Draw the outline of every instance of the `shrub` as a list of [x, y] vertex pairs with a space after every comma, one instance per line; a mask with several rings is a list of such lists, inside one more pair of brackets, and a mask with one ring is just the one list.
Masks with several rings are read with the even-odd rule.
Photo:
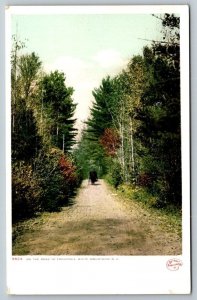
[[63, 189], [64, 178], [59, 169], [59, 165], [58, 163], [60, 155], [60, 150], [53, 148], [49, 150], [51, 151], [46, 151], [42, 150], [39, 154], [35, 162], [35, 166], [38, 179], [42, 188], [41, 201], [41, 210], [46, 211], [52, 212], [53, 211], [59, 211], [60, 207], [65, 200]]
[[110, 177], [109, 182], [116, 188], [121, 184], [123, 183], [123, 178], [121, 172], [121, 168], [118, 162], [114, 161], [111, 166], [110, 174], [109, 177]]
[[52, 148], [48, 151], [40, 153], [39, 157], [36, 162], [36, 169], [42, 189], [41, 202], [41, 206], [42, 210], [51, 212], [60, 210], [61, 207], [68, 204], [69, 200], [74, 194], [76, 188], [79, 184], [79, 182], [77, 174], [76, 169], [72, 162], [60, 149], [56, 148]]
[[151, 175], [150, 175], [146, 173], [142, 173], [138, 175], [137, 182], [139, 186], [146, 187], [150, 187], [152, 185], [153, 181]]
[[62, 155], [60, 159], [59, 160], [59, 167], [64, 179], [64, 192], [67, 197], [67, 198], [72, 197], [75, 193], [76, 188], [79, 186], [81, 180], [79, 174], [77, 173], [77, 169], [76, 167], [68, 156]]
[[54, 211], [59, 211], [61, 207], [68, 204], [70, 199], [74, 194], [81, 181], [78, 175], [76, 168], [70, 158], [63, 153], [59, 148], [52, 148], [47, 151], [42, 149], [34, 162], [34, 171], [31, 165], [21, 162], [13, 164], [12, 171], [12, 208], [13, 222], [32, 217], [38, 212], [43, 211], [53, 212]]
[[19, 162], [21, 163], [16, 163], [12, 165], [12, 215], [13, 223], [20, 220], [32, 217], [36, 212], [40, 211], [41, 208], [40, 201], [42, 190], [36, 177], [36, 175], [33, 171], [31, 165], [26, 164], [23, 162]]

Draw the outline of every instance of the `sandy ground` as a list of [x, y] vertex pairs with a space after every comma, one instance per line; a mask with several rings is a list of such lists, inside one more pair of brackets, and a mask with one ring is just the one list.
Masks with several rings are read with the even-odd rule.
[[39, 217], [30, 222], [23, 234], [18, 236], [13, 247], [13, 254], [16, 255], [26, 254], [31, 255], [176, 255], [181, 254], [181, 239], [175, 229], [168, 230], [168, 225], [164, 219], [160, 216], [152, 214], [137, 203], [133, 201], [129, 204], [123, 202], [115, 192], [107, 186], [105, 182], [101, 180], [95, 185], [88, 184], [87, 179], [83, 183], [73, 206], [65, 207], [60, 213], [45, 214], [44, 217]]

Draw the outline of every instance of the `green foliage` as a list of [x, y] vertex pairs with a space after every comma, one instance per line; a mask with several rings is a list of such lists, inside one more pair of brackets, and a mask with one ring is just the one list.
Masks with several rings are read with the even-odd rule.
[[13, 222], [23, 219], [32, 217], [35, 213], [41, 210], [40, 201], [42, 190], [37, 178], [35, 174], [32, 169], [31, 165], [29, 165], [23, 162], [16, 163], [12, 164], [12, 218]]
[[157, 205], [158, 199], [157, 197], [152, 195], [147, 189], [141, 187], [122, 184], [122, 185], [119, 186], [117, 191], [120, 196], [125, 200], [123, 201], [129, 201], [127, 202], [132, 203], [132, 201], [135, 201], [143, 207], [145, 207], [147, 211], [151, 213], [156, 214], [156, 218], [159, 220], [164, 217], [166, 221], [164, 225], [163, 225], [166, 230], [166, 228], [170, 229], [170, 228], [174, 229], [175, 227], [178, 229], [178, 233], [181, 238], [182, 232], [182, 217], [181, 210], [177, 210], [177, 209], [176, 205], [171, 204], [165, 207], [158, 207]]
[[53, 153], [53, 149], [49, 152], [45, 151], [41, 151], [35, 161], [35, 168], [37, 177], [40, 183], [42, 190], [41, 199], [41, 206], [42, 210], [47, 211], [54, 211], [59, 210], [60, 207], [64, 200], [63, 188], [63, 184], [64, 180], [63, 177], [59, 171], [59, 167], [58, 162], [59, 156], [58, 158], [55, 150]]
[[159, 42], [153, 42], [151, 47], [145, 47], [142, 56], [134, 56], [123, 71], [113, 78], [108, 76], [102, 80], [100, 86], [93, 91], [94, 101], [90, 116], [82, 133], [82, 137], [75, 149], [71, 158], [72, 147], [75, 142], [76, 129], [74, 127], [75, 121], [73, 117], [76, 106], [72, 101], [73, 88], [65, 86], [65, 74], [58, 71], [52, 72], [41, 76], [41, 61], [35, 53], [20, 55], [20, 51], [25, 45], [14, 38], [11, 60], [12, 68], [11, 72], [12, 88], [12, 150], [13, 172], [13, 221], [33, 216], [38, 211], [53, 211], [58, 210], [69, 202], [83, 178], [87, 178], [90, 170], [95, 169], [100, 177], [105, 176], [114, 187], [124, 189], [131, 197], [152, 207], [162, 208], [173, 207], [181, 208], [181, 158], [180, 73], [180, 46], [179, 25], [180, 19], [173, 15], [165, 14], [160, 17], [163, 27], [163, 40]]
[[19, 98], [16, 104], [12, 104], [12, 108], [14, 120], [12, 135], [12, 160], [14, 161], [19, 160], [24, 161], [22, 160], [29, 161], [34, 158], [41, 147], [41, 138], [37, 131], [37, 126], [36, 121], [31, 108], [27, 108], [27, 105], [25, 101]]
[[[102, 146], [105, 151], [99, 164], [103, 165], [102, 158], [106, 163], [106, 177], [108, 181], [116, 187], [123, 183], [141, 188], [135, 196], [144, 199], [146, 195], [151, 205], [160, 208], [174, 205], [179, 208], [181, 207], [181, 159], [180, 110], [180, 65], [179, 24], [180, 19], [173, 15], [165, 14], [160, 17], [163, 27], [163, 39], [159, 42], [153, 42], [151, 47], [144, 47], [143, 56], [134, 56], [123, 71], [114, 78], [108, 77], [102, 80], [100, 87], [93, 90], [93, 95], [95, 99], [89, 120], [87, 122], [87, 127], [86, 144], [85, 151], [89, 154], [93, 155], [90, 150], [92, 144], [95, 150]], [[116, 132], [118, 139], [115, 147], [114, 138], [111, 132]], [[78, 153], [84, 146], [84, 142], [79, 145]]]
[[118, 108], [120, 105], [121, 91], [120, 87], [121, 83], [118, 77], [112, 78], [108, 76], [103, 79], [99, 88], [93, 90], [93, 94], [95, 101], [91, 110], [91, 115], [86, 123], [88, 126], [87, 131], [92, 133], [92, 139], [98, 140], [104, 133], [106, 128], [116, 128], [117, 124], [118, 116], [116, 113]]
[[109, 169], [109, 173], [107, 178], [109, 183], [110, 183], [116, 188], [121, 184], [123, 183], [123, 177], [120, 171], [121, 170], [120, 163], [119, 165], [118, 161], [114, 161], [111, 163], [111, 167]]
[[74, 142], [75, 133], [73, 115], [76, 106], [71, 97], [73, 89], [65, 86], [65, 81], [64, 74], [56, 71], [48, 75], [41, 76], [41, 62], [39, 58], [35, 53], [20, 55], [20, 51], [25, 45], [15, 38], [14, 39], [11, 61], [12, 67], [11, 77], [12, 83], [12, 91], [11, 95], [12, 105], [12, 200], [13, 222], [19, 221], [33, 216], [42, 211], [47, 211], [51, 212], [60, 210], [62, 206], [67, 205], [70, 199], [74, 194], [81, 181], [79, 174], [70, 158], [63, 153], [69, 152]]
[[89, 172], [94, 169], [97, 173], [100, 178], [107, 172], [107, 163], [108, 159], [105, 155], [104, 149], [103, 148], [100, 143], [92, 138], [92, 134], [84, 130], [82, 134], [82, 137], [77, 147], [74, 152], [74, 155], [77, 167], [81, 177], [84, 179], [89, 177]]
[[[106, 121], [109, 124], [111, 124], [111, 116], [108, 110], [107, 106], [107, 102], [101, 97], [100, 96], [100, 91], [98, 90], [93, 92], [94, 98], [95, 96], [97, 100], [98, 99], [96, 103], [93, 104], [93, 109], [92, 107], [91, 112], [92, 118], [87, 121], [87, 125], [89, 126], [88, 130], [94, 134], [91, 137], [94, 139], [99, 138], [103, 133], [106, 125]], [[104, 85], [105, 87], [105, 81], [103, 81]]]
[[121, 186], [120, 189], [123, 193], [131, 198], [144, 204], [145, 205], [150, 206], [148, 207], [154, 206], [157, 201], [157, 198], [149, 193], [147, 189], [138, 187], [133, 188], [133, 189], [127, 186]]
[[49, 73], [49, 75], [45, 75], [42, 79], [40, 83], [40, 88], [41, 100], [43, 104], [43, 110], [47, 117], [50, 121], [48, 122], [49, 132], [54, 146], [58, 147], [64, 151], [68, 151], [75, 142], [76, 129], [74, 127], [75, 119], [74, 121], [73, 116], [76, 106], [71, 97], [73, 93], [73, 88], [69, 87], [66, 87], [64, 74], [57, 71]]
[[65, 156], [62, 151], [57, 148], [51, 148], [50, 151], [40, 151], [38, 156], [34, 160], [34, 171], [31, 166], [23, 162], [16, 163], [12, 165], [12, 208], [13, 222], [32, 217], [37, 213], [43, 211], [53, 212], [54, 211], [59, 211], [61, 207], [67, 205], [72, 197], [75, 195], [76, 189], [80, 184], [81, 182], [75, 167], [70, 158]]
[[37, 75], [39, 71], [41, 66], [41, 62], [38, 56], [33, 52], [33, 53], [20, 56], [18, 63], [19, 78], [21, 82], [20, 81], [21, 89], [21, 93], [26, 100], [33, 91], [36, 78], [37, 80]]
[[141, 99], [143, 105], [139, 108], [137, 117], [141, 122], [137, 132], [136, 136], [146, 150], [146, 157], [142, 159], [141, 167], [142, 171], [147, 172], [151, 175], [154, 180], [154, 184], [150, 188], [151, 192], [155, 192], [159, 196], [157, 206], [165, 206], [170, 203], [173, 203], [180, 207], [181, 203], [181, 147], [180, 124], [180, 78], [178, 77], [178, 71], [171, 66], [168, 62], [161, 57], [156, 57], [151, 63], [151, 68], [154, 75], [154, 82], [152, 78], [150, 86], [146, 90]]

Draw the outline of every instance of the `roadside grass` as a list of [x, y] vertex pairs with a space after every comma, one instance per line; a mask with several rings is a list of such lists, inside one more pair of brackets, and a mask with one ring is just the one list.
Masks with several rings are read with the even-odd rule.
[[144, 189], [139, 187], [133, 187], [129, 185], [123, 184], [119, 185], [116, 190], [107, 179], [105, 181], [108, 185], [112, 192], [112, 193], [117, 194], [118, 198], [120, 198], [121, 202], [125, 203], [127, 207], [131, 207], [134, 202], [136, 204], [143, 209], [150, 215], [160, 220], [160, 226], [167, 232], [172, 233], [176, 232], [181, 239], [182, 236], [182, 211], [173, 206], [169, 206], [165, 208], [157, 208], [153, 206], [156, 202], [156, 198], [150, 194]]
[[[116, 247], [123, 252], [124, 248], [116, 238], [117, 227], [120, 235], [123, 237], [127, 236], [128, 240], [128, 245], [136, 248], [140, 248], [144, 241], [144, 235], [149, 239], [155, 239], [160, 233], [163, 239], [168, 238], [169, 244], [174, 233], [180, 242], [182, 234], [181, 216], [181, 211], [175, 210], [175, 208], [161, 209], [155, 208], [151, 206], [154, 201], [148, 193], [144, 189], [134, 188], [128, 185], [121, 185], [116, 189], [108, 183], [109, 193], [131, 213], [131, 217], [134, 222], [140, 218], [141, 227], [136, 230], [133, 228], [127, 228], [123, 227], [124, 221], [120, 219], [116, 220], [110, 218], [103, 220], [94, 220], [93, 224], [90, 219], [82, 222], [70, 222], [66, 225], [65, 221], [69, 207], [62, 208], [62, 212], [57, 212], [49, 213], [47, 212], [41, 213], [36, 217], [13, 225], [13, 255], [29, 255], [33, 252], [34, 254], [47, 253], [52, 254], [52, 248], [57, 250], [57, 253], [62, 253], [64, 246], [66, 250], [69, 245], [75, 244], [77, 248], [78, 254], [99, 253], [103, 253], [101, 248], [98, 253], [98, 244], [93, 238], [90, 243], [95, 243], [95, 246], [87, 244], [87, 247], [91, 247], [86, 249], [87, 240], [87, 236], [92, 236], [92, 233], [97, 232], [100, 240], [107, 242], [110, 241], [109, 248], [112, 247], [116, 251]], [[63, 236], [69, 232], [71, 233], [64, 241]], [[107, 233], [102, 231], [104, 227], [107, 227]], [[118, 246], [113, 246], [113, 244], [118, 244]], [[48, 242], [50, 239], [50, 245]]]
[[36, 231], [39, 231], [42, 226], [48, 222], [52, 218], [50, 217], [54, 218], [54, 222], [59, 215], [62, 210], [67, 209], [67, 207], [72, 206], [75, 202], [75, 200], [79, 192], [80, 188], [83, 188], [83, 186], [79, 186], [81, 187], [77, 189], [76, 190], [75, 196], [69, 199], [69, 202], [57, 212], [45, 212], [37, 213], [34, 217], [27, 219], [22, 220], [17, 222], [12, 225], [12, 244], [13, 254], [14, 256], [14, 252], [19, 253], [19, 255], [28, 254], [25, 244], [22, 248], [18, 249], [18, 242], [22, 240], [24, 234], [29, 233], [30, 234]]
[[[35, 217], [31, 218], [27, 220], [21, 221], [14, 224], [13, 223], [12, 230], [12, 243], [13, 253], [15, 249], [18, 254], [17, 244], [23, 238], [23, 234], [25, 233], [29, 233], [30, 234], [36, 231], [40, 231], [39, 230], [43, 225], [47, 223], [51, 215], [58, 215], [58, 212], [52, 213], [46, 212], [44, 212], [39, 214]], [[26, 248], [24, 244], [24, 249], [20, 249], [20, 253], [19, 254], [26, 254]]]

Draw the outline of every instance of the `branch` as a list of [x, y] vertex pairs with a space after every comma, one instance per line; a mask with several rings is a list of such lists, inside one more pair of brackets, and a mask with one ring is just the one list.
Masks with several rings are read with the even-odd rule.
[[172, 43], [165, 41], [157, 41], [148, 39], [138, 38], [138, 40], [150, 41], [154, 43], [159, 43], [168, 44], [175, 45], [179, 45], [179, 43]]

